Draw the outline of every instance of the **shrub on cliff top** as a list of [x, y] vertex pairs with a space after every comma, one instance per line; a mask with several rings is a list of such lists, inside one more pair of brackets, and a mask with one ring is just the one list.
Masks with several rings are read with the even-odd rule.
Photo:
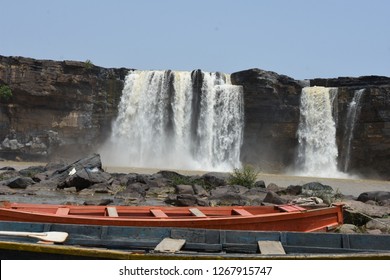
[[90, 69], [92, 69], [94, 65], [91, 60], [87, 59], [84, 63], [85, 64], [85, 68], [89, 70]]

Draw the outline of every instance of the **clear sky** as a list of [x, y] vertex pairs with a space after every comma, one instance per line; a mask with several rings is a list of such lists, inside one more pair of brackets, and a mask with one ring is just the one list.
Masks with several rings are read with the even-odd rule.
[[307, 0], [122, 0], [59, 0], [0, 0], [0, 56], [24, 56], [40, 59], [92, 61], [96, 65], [107, 67], [123, 67], [150, 70], [162, 69], [219, 71], [230, 73], [251, 68], [259, 68], [272, 71], [299, 79], [322, 77], [377, 75], [390, 76], [390, 0], [325, 0], [321, 1]]

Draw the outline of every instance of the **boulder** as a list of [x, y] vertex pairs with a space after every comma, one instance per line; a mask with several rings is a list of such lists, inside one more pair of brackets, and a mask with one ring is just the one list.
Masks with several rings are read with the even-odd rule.
[[183, 194], [194, 195], [195, 193], [193, 187], [190, 185], [176, 185], [175, 188], [177, 194]]
[[110, 184], [113, 180], [112, 176], [108, 173], [103, 171], [100, 156], [101, 155], [95, 154], [76, 161], [71, 164], [64, 166], [59, 169], [54, 170], [49, 178], [47, 179], [57, 183], [58, 188], [76, 187], [77, 190], [81, 190], [95, 184], [100, 183], [105, 183]]
[[0, 170], [1, 171], [16, 171], [16, 169], [12, 167], [6, 166], [5, 167], [1, 167]]
[[196, 196], [189, 194], [178, 194], [177, 197], [175, 205], [178, 206], [193, 206], [197, 204], [197, 200]]
[[248, 191], [248, 188], [241, 186], [236, 185], [232, 186], [220, 186], [212, 190], [209, 199], [211, 205], [214, 206], [218, 206], [239, 205], [246, 205], [248, 204], [248, 200], [245, 196], [244, 194]]
[[207, 184], [215, 187], [224, 186], [228, 184], [229, 174], [225, 173], [217, 172], [212, 172], [204, 174], [201, 178], [205, 181], [204, 182]]
[[247, 192], [243, 193], [243, 195], [247, 200], [249, 205], [261, 205], [263, 201], [267, 194], [267, 192], [265, 188], [261, 187], [251, 187]]
[[362, 202], [366, 202], [371, 200], [379, 203], [384, 201], [390, 199], [390, 192], [382, 191], [369, 191], [371, 192], [366, 192], [362, 193], [358, 196], [357, 200]]
[[266, 186], [267, 191], [271, 191], [277, 193], [281, 192], [285, 190], [285, 188], [283, 188], [273, 183], [269, 183], [271, 184], [268, 184], [267, 188]]
[[265, 183], [263, 180], [258, 180], [260, 181], [256, 181], [254, 185], [254, 187], [265, 188], [266, 188]]
[[365, 228], [369, 230], [379, 230], [384, 233], [390, 233], [390, 218], [375, 218], [377, 219], [372, 219], [365, 224]]
[[290, 195], [298, 195], [302, 193], [302, 186], [298, 185], [289, 185], [286, 189], [286, 193]]
[[321, 204], [323, 204], [323, 200], [321, 198], [315, 197], [299, 197], [297, 198], [292, 200], [291, 203], [296, 204], [303, 206], [311, 206]]
[[132, 199], [137, 199], [142, 198], [146, 196], [146, 193], [149, 188], [146, 184], [138, 183], [140, 182], [136, 182], [126, 186], [121, 190], [117, 192], [116, 191], [115, 198]]
[[263, 201], [263, 202], [268, 203], [280, 205], [282, 204], [286, 204], [288, 202], [285, 200], [276, 193], [272, 191], [268, 191], [266, 196]]
[[105, 206], [110, 204], [114, 202], [113, 201], [112, 199], [100, 199], [96, 200], [87, 200], [82, 204], [85, 205], [90, 205]]
[[40, 173], [42, 173], [46, 171], [46, 168], [43, 166], [32, 166], [27, 168], [26, 168], [19, 171], [19, 174], [26, 177], [30, 177], [32, 178], [36, 175]]
[[10, 179], [6, 185], [11, 188], [18, 189], [25, 189], [29, 186], [35, 184], [34, 180], [33, 180], [29, 177], [16, 177], [11, 179]]
[[75, 170], [77, 171], [74, 174], [70, 175], [66, 178], [64, 182], [58, 185], [59, 188], [71, 187], [75, 187], [79, 191], [85, 188], [87, 188], [95, 184], [104, 183], [109, 184], [112, 179], [111, 175], [108, 173], [100, 171], [97, 169], [82, 168], [84, 169]]
[[15, 178], [20, 176], [18, 172], [15, 170], [6, 170], [8, 171], [4, 171], [0, 172], [0, 186], [1, 184], [5, 185], [9, 179]]
[[131, 173], [127, 174], [123, 174], [120, 176], [116, 175], [117, 178], [115, 179], [119, 180], [120, 184], [126, 186], [130, 185], [134, 183], [138, 182], [138, 175], [135, 173]]
[[187, 176], [180, 174], [174, 171], [162, 170], [157, 173], [158, 174], [159, 174], [164, 178], [171, 180], [183, 180], [187, 179]]
[[347, 234], [352, 234], [360, 232], [359, 228], [355, 225], [353, 224], [344, 224], [337, 228], [336, 232]]
[[332, 194], [334, 190], [333, 189], [333, 188], [327, 185], [324, 185], [318, 182], [309, 182], [311, 183], [304, 184], [302, 187], [302, 194], [308, 195], [311, 196], [315, 196], [319, 194]]
[[209, 194], [203, 186], [196, 184], [194, 184], [193, 187], [194, 193], [198, 196], [202, 197], [206, 197], [210, 195]]
[[390, 215], [390, 207], [383, 207], [376, 205], [369, 205], [360, 201], [348, 200], [350, 201], [345, 201], [344, 216], [344, 222], [353, 224], [361, 226], [366, 224], [368, 222], [373, 218], [381, 218]]

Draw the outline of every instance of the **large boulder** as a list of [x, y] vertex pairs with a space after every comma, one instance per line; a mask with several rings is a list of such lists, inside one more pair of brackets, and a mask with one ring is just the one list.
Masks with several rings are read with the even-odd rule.
[[79, 191], [83, 189], [99, 183], [104, 183], [111, 184], [113, 180], [112, 176], [108, 173], [103, 171], [100, 156], [101, 155], [95, 154], [94, 155], [87, 157], [81, 159], [54, 171], [49, 179], [50, 180], [56, 182], [59, 188], [64, 188], [75, 187]]
[[214, 187], [224, 186], [228, 184], [229, 176], [230, 175], [226, 173], [216, 172], [205, 173], [201, 178], [204, 180], [205, 183]]
[[390, 192], [382, 191], [372, 191], [370, 192], [366, 192], [362, 193], [358, 196], [357, 200], [362, 202], [373, 201], [380, 203], [390, 199]]
[[306, 195], [313, 196], [315, 196], [319, 194], [332, 194], [334, 190], [333, 189], [333, 188], [327, 185], [324, 185], [318, 182], [309, 182], [311, 183], [307, 183], [302, 186], [302, 193]]
[[286, 204], [288, 202], [276, 193], [272, 191], [268, 191], [266, 196], [263, 201], [263, 202], [268, 203], [280, 205], [282, 204]]
[[8, 180], [8, 182], [6, 185], [11, 188], [18, 189], [24, 189], [31, 185], [35, 184], [35, 181], [29, 177], [23, 177], [19, 176]]
[[212, 190], [209, 198], [210, 204], [213, 206], [218, 206], [239, 205], [247, 205], [248, 201], [245, 195], [244, 195], [248, 190], [248, 188], [242, 186], [234, 185], [232, 186], [221, 186], [216, 188]]

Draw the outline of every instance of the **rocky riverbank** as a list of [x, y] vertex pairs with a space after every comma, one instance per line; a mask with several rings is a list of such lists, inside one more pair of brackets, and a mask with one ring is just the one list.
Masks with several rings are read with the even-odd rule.
[[101, 157], [97, 154], [70, 163], [62, 162], [52, 162], [45, 165], [32, 166], [18, 170], [7, 166], [0, 168], [0, 200], [4, 201], [61, 204], [102, 205], [131, 205], [200, 206], [245, 205], [263, 205], [292, 203], [302, 205], [321, 205], [325, 206], [335, 202], [342, 202], [346, 203], [345, 214], [345, 224], [340, 230], [348, 232], [366, 232], [376, 234], [390, 234], [390, 192], [384, 191], [374, 191], [364, 192], [356, 197], [342, 194], [337, 188], [317, 182], [311, 182], [300, 185], [294, 184], [283, 188], [272, 182], [266, 185], [264, 181], [260, 180], [250, 187], [231, 184], [231, 173], [206, 173], [202, 175], [184, 175], [177, 172], [164, 170], [151, 174], [106, 172], [102, 167]]

